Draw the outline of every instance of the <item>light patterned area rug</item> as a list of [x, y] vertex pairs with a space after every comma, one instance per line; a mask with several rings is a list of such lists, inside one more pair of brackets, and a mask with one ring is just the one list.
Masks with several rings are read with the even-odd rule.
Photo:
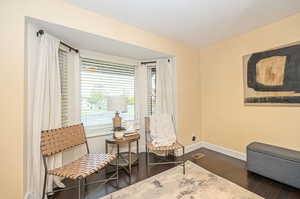
[[189, 161], [186, 161], [186, 175], [183, 175], [182, 170], [182, 166], [178, 166], [161, 173], [157, 175], [110, 194], [100, 199], [261, 199], [263, 198], [229, 181], [212, 173]]

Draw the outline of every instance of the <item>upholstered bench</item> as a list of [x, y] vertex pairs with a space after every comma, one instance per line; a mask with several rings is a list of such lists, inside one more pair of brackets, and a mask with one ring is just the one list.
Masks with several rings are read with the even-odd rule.
[[256, 142], [247, 145], [247, 169], [250, 171], [261, 175], [275, 180], [292, 186], [300, 189], [300, 152], [279, 147], [265, 144]]

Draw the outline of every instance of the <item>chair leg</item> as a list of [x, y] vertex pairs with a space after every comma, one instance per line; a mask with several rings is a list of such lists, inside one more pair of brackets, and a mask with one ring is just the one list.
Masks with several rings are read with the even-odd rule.
[[47, 171], [45, 171], [44, 181], [43, 188], [43, 194], [42, 199], [44, 199], [46, 194], [46, 190], [47, 176]]
[[89, 182], [87, 182], [87, 178], [84, 178], [84, 187], [86, 192], [88, 187], [88, 186], [85, 185]]
[[81, 199], [81, 178], [79, 178], [78, 181], [78, 199]]
[[85, 196], [85, 194], [87, 191], [87, 184], [86, 186], [87, 182], [87, 178], [84, 178], [83, 181], [83, 186], [82, 184], [83, 188], [84, 192], [83, 190], [83, 196]]

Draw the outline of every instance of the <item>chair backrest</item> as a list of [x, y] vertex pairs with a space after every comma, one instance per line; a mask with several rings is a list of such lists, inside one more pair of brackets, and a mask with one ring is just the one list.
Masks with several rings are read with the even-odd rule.
[[[150, 133], [150, 118], [151, 117], [147, 116], [145, 118], [145, 129], [146, 133]], [[176, 127], [175, 120], [174, 116], [171, 116], [172, 120], [172, 123], [174, 126], [175, 133], [176, 131]]]
[[81, 124], [77, 125], [75, 125], [67, 127], [57, 129], [49, 130], [42, 131], [41, 136], [41, 152], [43, 156], [49, 156], [62, 152], [66, 150], [82, 144], [87, 144], [87, 142], [84, 130], [84, 126]]
[[[151, 131], [150, 122], [151, 118], [150, 120], [151, 117], [147, 116], [145, 118], [145, 139], [147, 144], [147, 141], [151, 141]], [[173, 115], [171, 117], [173, 126], [174, 126], [175, 135], [177, 135], [176, 128], [175, 119]]]

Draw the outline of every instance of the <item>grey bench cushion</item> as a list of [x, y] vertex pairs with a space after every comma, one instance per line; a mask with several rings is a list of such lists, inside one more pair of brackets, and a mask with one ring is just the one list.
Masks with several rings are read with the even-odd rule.
[[277, 157], [283, 159], [293, 161], [300, 163], [300, 152], [276, 146], [265, 144], [257, 142], [253, 142], [247, 146], [247, 150], [251, 150], [252, 151], [270, 155], [271, 156]]
[[275, 180], [292, 186], [300, 189], [300, 152], [279, 147], [265, 144], [256, 142], [247, 145], [247, 168], [248, 170], [264, 176]]

